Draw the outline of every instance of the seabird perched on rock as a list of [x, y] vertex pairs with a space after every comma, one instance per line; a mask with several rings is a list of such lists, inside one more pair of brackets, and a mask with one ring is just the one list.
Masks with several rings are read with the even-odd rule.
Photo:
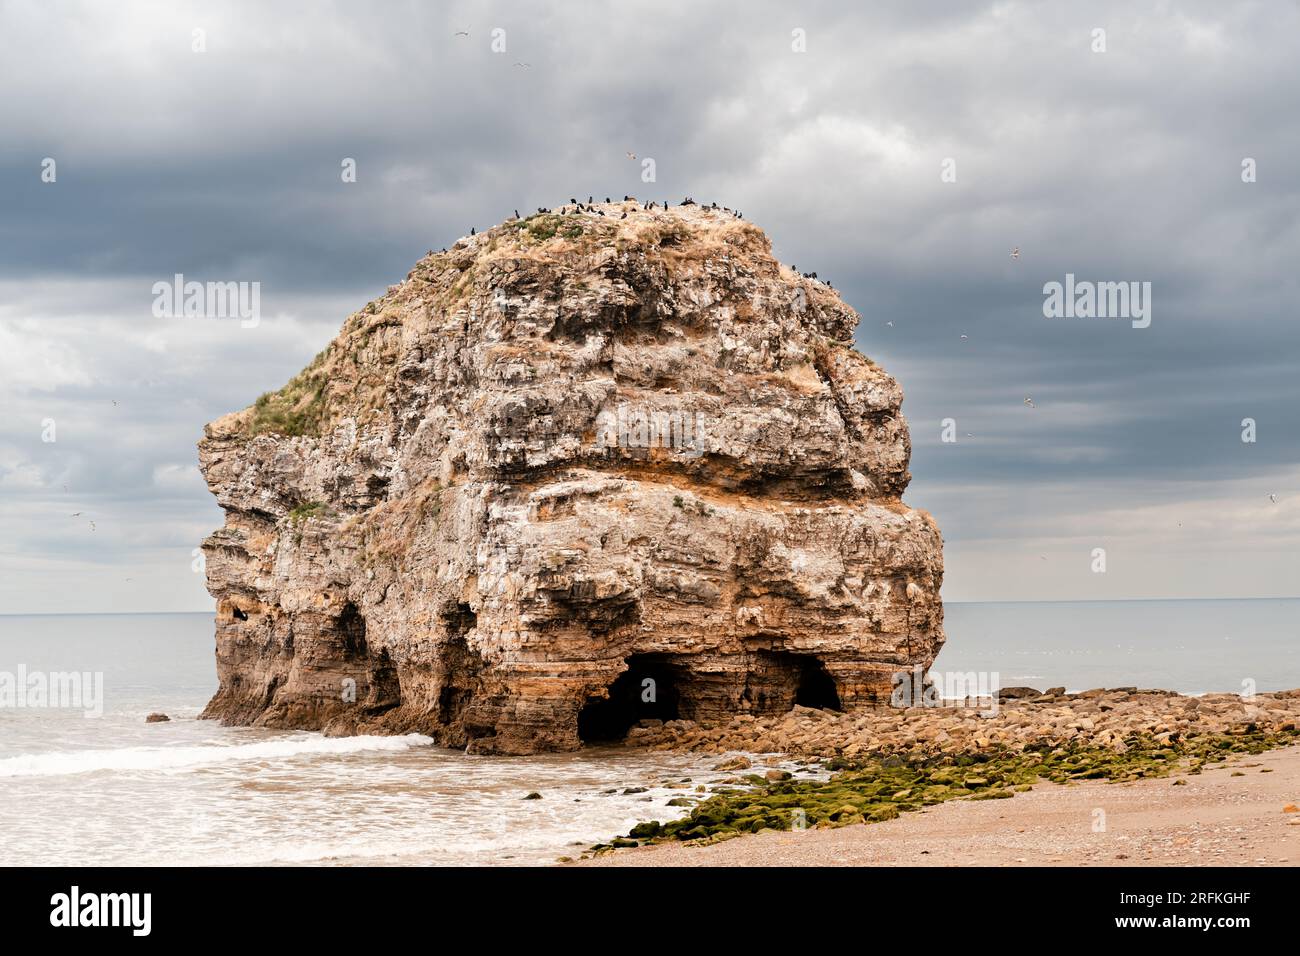
[[514, 212], [514, 218], [518, 219], [520, 218], [519, 213], [517, 209], [515, 209]]
[[717, 210], [718, 206], [715, 200], [714, 202], [711, 203], [711, 208]]
[[571, 197], [569, 201], [572, 204], [576, 204], [577, 202], [576, 198]]
[[474, 227], [471, 227], [471, 230], [470, 235], [472, 236], [476, 234], [476, 231]]
[[588, 203], [589, 205], [593, 203], [593, 198], [590, 194], [589, 196]]
[[605, 202], [606, 203], [610, 203], [611, 201], [610, 197], [606, 197]]

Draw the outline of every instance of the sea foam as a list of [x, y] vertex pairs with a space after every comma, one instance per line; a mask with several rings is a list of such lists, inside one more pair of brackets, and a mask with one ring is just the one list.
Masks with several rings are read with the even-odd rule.
[[401, 751], [434, 744], [432, 738], [417, 734], [398, 736], [363, 736], [328, 738], [313, 734], [296, 734], [289, 738], [229, 745], [212, 744], [170, 747], [138, 747], [102, 750], [66, 751], [22, 755], [0, 759], [0, 777], [57, 776], [104, 771], [160, 771], [195, 768], [244, 761], [276, 760], [308, 755], [342, 755], [371, 751]]

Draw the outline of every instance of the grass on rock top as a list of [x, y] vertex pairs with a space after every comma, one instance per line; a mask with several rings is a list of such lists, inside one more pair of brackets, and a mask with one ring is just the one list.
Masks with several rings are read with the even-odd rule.
[[574, 218], [548, 213], [534, 215], [518, 221], [518, 228], [527, 232], [530, 237], [539, 242], [547, 240], [557, 235], [567, 239], [575, 239], [582, 235], [584, 231], [582, 223]]
[[318, 435], [325, 412], [327, 376], [322, 367], [328, 350], [318, 354], [310, 365], [277, 391], [265, 393], [256, 400], [248, 427], [249, 436], [271, 433], [292, 437], [306, 435]]

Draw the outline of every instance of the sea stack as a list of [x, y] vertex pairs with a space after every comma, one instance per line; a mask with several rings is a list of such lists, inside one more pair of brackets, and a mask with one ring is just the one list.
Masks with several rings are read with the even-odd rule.
[[846, 708], [888, 703], [894, 673], [930, 665], [942, 643], [942, 538], [931, 516], [903, 505], [911, 447], [897, 382], [852, 346], [858, 315], [832, 290], [777, 263], [760, 228], [709, 206], [647, 211], [631, 199], [564, 216], [543, 213], [506, 222], [420, 260], [404, 281], [348, 318], [336, 339], [286, 386], [207, 426], [199, 450], [202, 471], [225, 514], [225, 525], [204, 542], [208, 589], [217, 601], [216, 652], [220, 686], [204, 715], [236, 724], [325, 730], [331, 734], [420, 732], [475, 753], [531, 753], [614, 739], [645, 719], [716, 721], [807, 706]]

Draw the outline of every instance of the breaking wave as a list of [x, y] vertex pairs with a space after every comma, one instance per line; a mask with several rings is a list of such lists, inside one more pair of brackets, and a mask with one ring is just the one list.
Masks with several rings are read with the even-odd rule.
[[104, 750], [68, 751], [22, 755], [0, 759], [0, 777], [59, 776], [104, 771], [149, 771], [197, 768], [246, 761], [278, 760], [306, 755], [342, 755], [371, 751], [402, 751], [417, 747], [433, 746], [432, 738], [417, 734], [398, 736], [364, 736], [333, 738], [304, 734], [293, 738], [228, 745], [206, 745], [167, 747], [139, 747]]

